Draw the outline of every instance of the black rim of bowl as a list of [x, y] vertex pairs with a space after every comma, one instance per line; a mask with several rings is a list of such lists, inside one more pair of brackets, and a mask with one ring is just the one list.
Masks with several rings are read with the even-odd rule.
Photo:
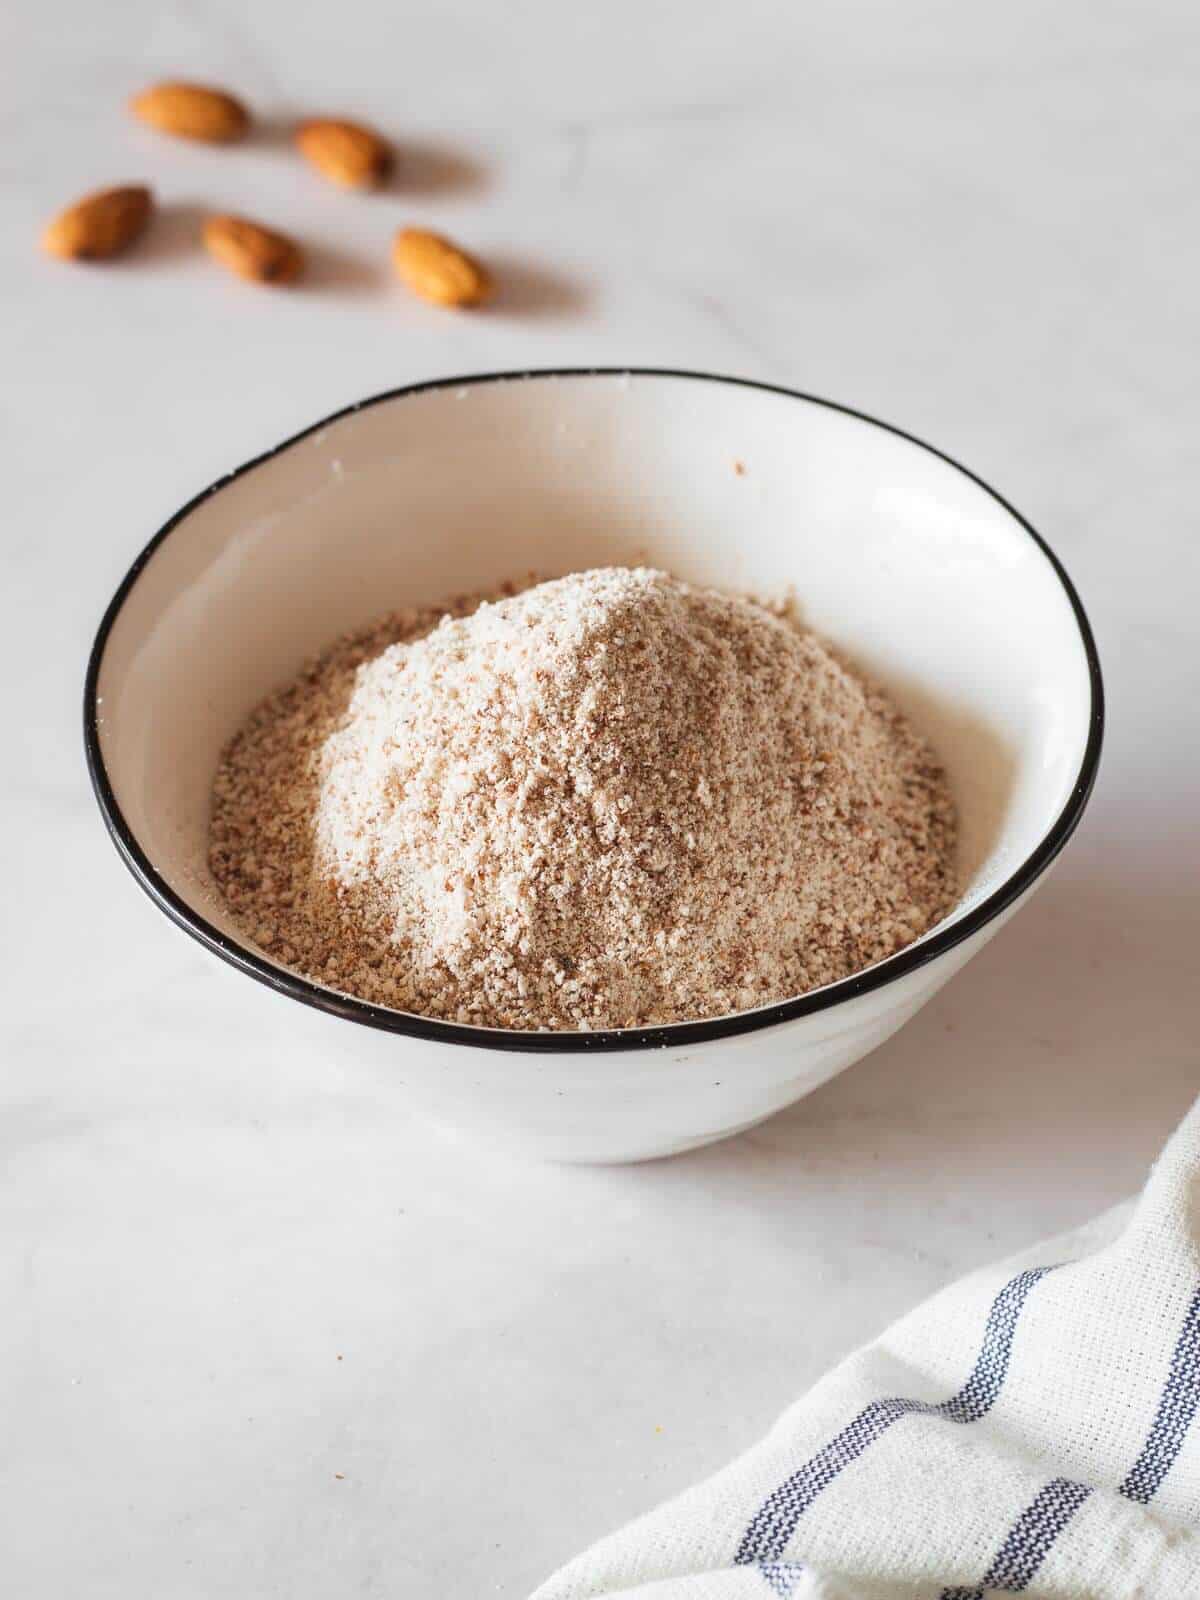
[[[1095, 780], [1103, 738], [1104, 706], [1102, 675], [1091, 627], [1073, 583], [1051, 548], [1023, 516], [988, 483], [953, 458], [906, 431], [853, 408], [805, 392], [755, 380], [677, 369], [606, 366], [497, 372], [438, 379], [397, 387], [337, 410], [226, 475], [192, 498], [161, 527], [134, 561], [103, 615], [89, 659], [84, 692], [84, 732], [88, 772], [109, 833], [134, 878], [167, 916], [217, 956], [276, 991], [333, 1016], [399, 1035], [493, 1050], [532, 1052], [604, 1052], [687, 1047], [766, 1029], [831, 1008], [900, 979], [965, 942], [1025, 893], [1057, 856], [1079, 823]], [[956, 469], [1006, 510], [1040, 549], [1055, 573], [1071, 605], [1088, 665], [1091, 699], [1088, 736], [1080, 768], [1066, 804], [1037, 847], [1005, 881], [964, 917], [866, 970], [807, 994], [751, 1010], [702, 1020], [637, 1029], [546, 1032], [497, 1029], [451, 1022], [384, 1008], [332, 991], [277, 966], [231, 939], [184, 903], [142, 851], [118, 804], [106, 770], [99, 738], [96, 693], [107, 639], [124, 602], [156, 551], [193, 510], [228, 484], [341, 418], [395, 399], [441, 389], [530, 380], [589, 377], [670, 379], [735, 386], [774, 394], [847, 415], [905, 440]]]

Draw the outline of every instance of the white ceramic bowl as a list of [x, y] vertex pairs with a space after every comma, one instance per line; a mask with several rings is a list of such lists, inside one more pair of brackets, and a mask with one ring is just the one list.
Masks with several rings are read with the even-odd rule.
[[[1102, 684], [1089, 625], [1063, 568], [1019, 514], [964, 468], [905, 434], [839, 406], [765, 385], [681, 372], [573, 371], [493, 375], [423, 384], [379, 396], [319, 423], [196, 496], [149, 543], [118, 590], [99, 628], [85, 687], [85, 734], [91, 777], [111, 835], [134, 875], [168, 917], [272, 996], [285, 996], [338, 1020], [327, 1046], [380, 1056], [403, 1093], [445, 1120], [551, 1159], [625, 1161], [675, 1152], [744, 1129], [799, 1098], [886, 1039], [922, 1006], [1016, 910], [1077, 825], [1095, 776], [1102, 734]], [[531, 569], [549, 577], [596, 565], [647, 561], [691, 581], [770, 595], [795, 590], [805, 617], [883, 682], [942, 754], [960, 807], [962, 898], [951, 917], [903, 952], [835, 985], [750, 1012], [643, 1031], [536, 1034], [458, 1026], [372, 1006], [305, 980], [255, 948], [232, 923], [207, 873], [209, 788], [220, 748], [255, 703], [333, 636], [394, 607], [487, 586]]]

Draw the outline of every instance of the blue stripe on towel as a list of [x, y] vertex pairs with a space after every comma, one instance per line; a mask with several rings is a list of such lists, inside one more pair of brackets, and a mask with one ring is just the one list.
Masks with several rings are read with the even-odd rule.
[[[1151, 1428], [1139, 1456], [1117, 1491], [1124, 1497], [1144, 1505], [1150, 1502], [1178, 1455], [1200, 1404], [1200, 1289], [1193, 1296], [1178, 1335]], [[1061, 1477], [1050, 1481], [1015, 1522], [978, 1589], [950, 1588], [943, 1590], [940, 1600], [982, 1600], [986, 1587], [1017, 1593], [1026, 1588], [1053, 1544], [1093, 1488]]]
[[1029, 1292], [1052, 1267], [1025, 1270], [1008, 1282], [995, 1298], [987, 1316], [981, 1347], [973, 1369], [962, 1389], [946, 1401], [935, 1404], [903, 1398], [874, 1400], [840, 1433], [769, 1495], [747, 1528], [735, 1558], [737, 1564], [778, 1562], [803, 1513], [826, 1487], [894, 1423], [909, 1413], [931, 1416], [957, 1423], [972, 1423], [983, 1417], [995, 1402], [1003, 1387], [1018, 1319]]
[[1152, 1425], [1139, 1457], [1120, 1486], [1119, 1492], [1127, 1498], [1146, 1505], [1156, 1492], [1177, 1457], [1200, 1403], [1200, 1290], [1191, 1301], [1173, 1352], [1166, 1381]]
[[803, 1563], [784, 1561], [782, 1562], [765, 1562], [759, 1565], [759, 1571], [770, 1589], [781, 1600], [790, 1600], [798, 1582], [805, 1569]]
[[1093, 1489], [1090, 1485], [1059, 1477], [1048, 1482], [1015, 1520], [978, 1588], [951, 1588], [943, 1590], [940, 1600], [983, 1600], [984, 1591], [989, 1588], [1012, 1592], [1025, 1590], [1059, 1535]]

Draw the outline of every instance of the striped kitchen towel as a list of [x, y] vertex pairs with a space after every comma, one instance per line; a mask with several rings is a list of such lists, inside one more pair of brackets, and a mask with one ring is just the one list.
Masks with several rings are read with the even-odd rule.
[[1167, 1145], [1139, 1201], [1005, 1265], [979, 1272], [937, 1295], [828, 1375], [782, 1417], [768, 1437], [712, 1479], [600, 1543], [540, 1588], [534, 1600], [636, 1595], [641, 1600], [966, 1600], [1013, 1592], [1048, 1600], [1174, 1600], [1200, 1596], [1200, 1426], [1194, 1425], [1200, 1394], [1200, 1105]]

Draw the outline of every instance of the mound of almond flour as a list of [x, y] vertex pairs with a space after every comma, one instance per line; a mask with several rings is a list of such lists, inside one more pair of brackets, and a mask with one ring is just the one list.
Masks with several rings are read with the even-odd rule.
[[245, 932], [273, 956], [325, 984], [387, 1006], [474, 1023], [524, 1029], [625, 1027], [707, 1017], [788, 997], [856, 972], [912, 942], [954, 902], [954, 813], [936, 757], [885, 697], [837, 661], [817, 637], [748, 600], [685, 585], [656, 570], [594, 569], [488, 600], [392, 617], [341, 642], [260, 707], [226, 750], [215, 782], [210, 859], [216, 880]]

